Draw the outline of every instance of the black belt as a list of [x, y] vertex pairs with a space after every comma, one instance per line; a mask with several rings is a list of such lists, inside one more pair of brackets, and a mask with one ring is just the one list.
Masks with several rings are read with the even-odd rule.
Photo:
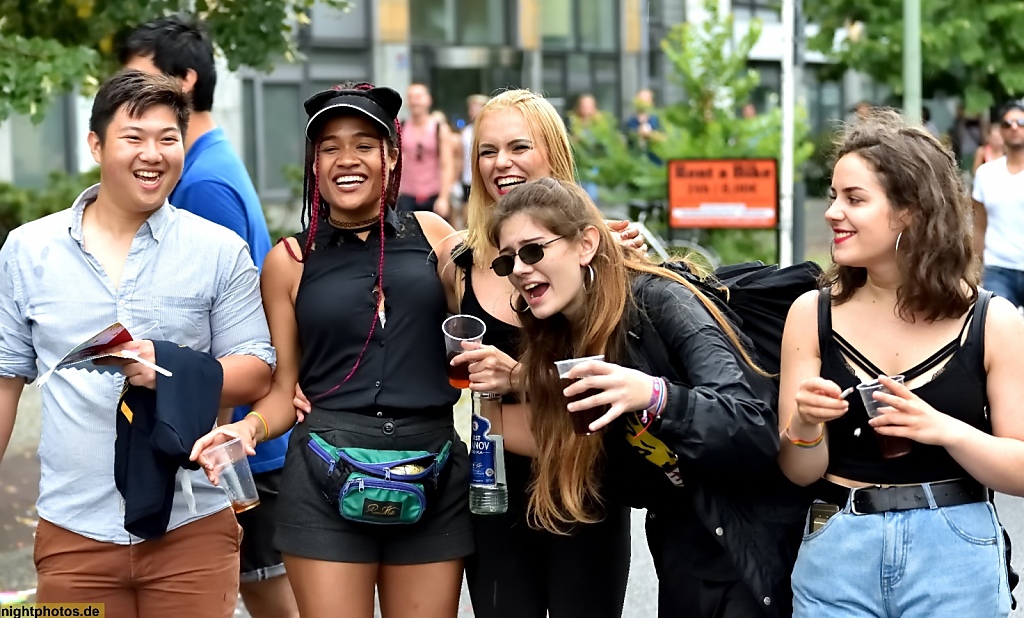
[[[878, 485], [851, 489], [824, 480], [815, 487], [815, 495], [820, 499], [844, 508], [852, 493], [851, 511], [855, 514], [872, 514], [901, 511], [930, 507], [923, 485], [912, 485], [883, 487]], [[945, 507], [987, 501], [989, 497], [987, 488], [971, 478], [929, 483], [937, 507]]]

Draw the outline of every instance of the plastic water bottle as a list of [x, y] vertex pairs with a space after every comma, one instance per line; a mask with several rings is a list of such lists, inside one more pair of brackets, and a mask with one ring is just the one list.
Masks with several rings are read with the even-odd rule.
[[489, 393], [473, 393], [474, 410], [472, 416], [472, 429], [470, 455], [471, 474], [470, 491], [470, 511], [475, 514], [504, 514], [508, 507], [508, 493], [505, 476], [503, 441], [501, 433], [501, 395]]

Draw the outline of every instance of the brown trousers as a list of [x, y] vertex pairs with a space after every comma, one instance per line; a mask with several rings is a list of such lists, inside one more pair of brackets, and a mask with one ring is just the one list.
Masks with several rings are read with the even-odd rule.
[[179, 618], [183, 616], [229, 618], [233, 616], [237, 601], [239, 578], [239, 549], [241, 530], [231, 509], [226, 509], [170, 531], [160, 539], [129, 545], [99, 542], [69, 531], [44, 520], [39, 521], [35, 539], [34, 560], [38, 576], [37, 603], [105, 603], [105, 616], [120, 618]]

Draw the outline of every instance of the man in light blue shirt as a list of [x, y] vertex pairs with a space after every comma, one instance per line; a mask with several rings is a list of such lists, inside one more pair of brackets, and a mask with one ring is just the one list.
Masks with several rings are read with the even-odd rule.
[[[171, 341], [218, 358], [224, 371], [221, 407], [253, 402], [268, 392], [275, 357], [260, 299], [257, 273], [244, 242], [228, 230], [167, 204], [167, 197], [182, 171], [189, 101], [175, 80], [130, 70], [116, 75], [102, 85], [91, 108], [89, 148], [101, 171], [101, 183], [86, 190], [69, 209], [22, 226], [11, 233], [0, 252], [0, 457], [7, 446], [23, 385], [54, 367], [70, 349], [116, 321], [146, 337]], [[42, 389], [41, 477], [36, 538], [37, 600], [43, 602], [105, 603], [107, 615], [122, 617], [233, 616], [238, 578], [238, 529], [224, 493], [209, 483], [201, 471], [179, 471], [166, 535], [145, 543], [125, 532], [123, 504], [115, 487], [113, 470], [116, 406], [126, 379], [133, 385], [155, 388], [155, 372], [130, 361], [113, 374], [74, 368], [55, 372]], [[140, 340], [123, 344], [146, 360], [155, 361], [152, 341]], [[182, 487], [192, 489], [195, 505], [188, 505]]]
[[[245, 167], [221, 128], [216, 125], [212, 112], [217, 77], [213, 44], [201, 22], [179, 16], [167, 16], [142, 24], [126, 37], [119, 51], [120, 62], [127, 67], [176, 78], [192, 99], [193, 107], [185, 140], [186, 155], [181, 178], [169, 197], [170, 204], [231, 229], [247, 242], [255, 266], [260, 269], [272, 244], [259, 198]], [[298, 618], [298, 610], [286, 578], [283, 559], [273, 546], [277, 496], [289, 437], [288, 433], [260, 444], [249, 461], [261, 499], [258, 506], [237, 516], [244, 532], [240, 558], [240, 592], [253, 618]], [[221, 423], [239, 421], [249, 413], [249, 405], [222, 411]]]

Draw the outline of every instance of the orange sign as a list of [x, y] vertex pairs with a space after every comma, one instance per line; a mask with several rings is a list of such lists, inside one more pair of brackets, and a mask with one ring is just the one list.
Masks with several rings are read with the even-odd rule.
[[777, 224], [778, 200], [777, 160], [773, 159], [680, 159], [669, 161], [668, 173], [669, 223], [672, 228], [775, 228]]

